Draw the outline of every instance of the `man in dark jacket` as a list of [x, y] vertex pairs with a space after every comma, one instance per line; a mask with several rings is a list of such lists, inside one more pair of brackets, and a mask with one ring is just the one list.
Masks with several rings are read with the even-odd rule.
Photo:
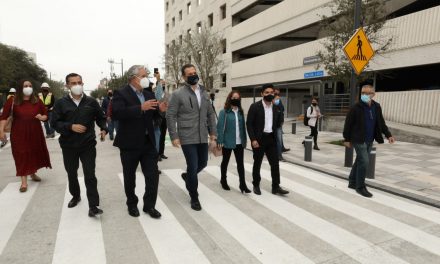
[[137, 206], [138, 198], [135, 193], [136, 179], [136, 170], [140, 162], [145, 181], [145, 192], [143, 198], [143, 211], [148, 214], [153, 218], [160, 218], [161, 214], [155, 207], [157, 198], [159, 177], [158, 174], [158, 152], [155, 145], [156, 140], [155, 137], [153, 120], [159, 117], [159, 110], [162, 112], [166, 111], [166, 104], [158, 102], [153, 93], [145, 89], [149, 86], [148, 73], [144, 66], [138, 65], [133, 65], [128, 71], [129, 83], [124, 87], [115, 91], [112, 103], [112, 117], [119, 122], [119, 126], [114, 143], [114, 145], [120, 149], [120, 156], [123, 169], [124, 185], [125, 192], [127, 199], [128, 214], [134, 217], [140, 216]]
[[86, 96], [83, 92], [83, 86], [82, 77], [74, 72], [66, 76], [66, 86], [71, 91], [68, 95], [56, 101], [53, 112], [52, 126], [60, 135], [59, 142], [62, 149], [64, 165], [68, 175], [69, 191], [73, 197], [68, 204], [68, 208], [74, 207], [81, 201], [80, 190], [77, 171], [79, 167], [79, 160], [81, 160], [83, 169], [89, 207], [89, 217], [104, 213], [99, 207], [99, 196], [97, 188], [97, 180], [95, 175], [96, 155], [96, 148], [95, 121], [101, 130], [102, 141], [107, 133], [107, 129], [105, 116], [98, 103], [94, 98]]
[[260, 184], [261, 179], [260, 170], [264, 154], [266, 154], [268, 160], [271, 168], [272, 186], [272, 194], [287, 194], [290, 192], [280, 187], [280, 177], [279, 164], [276, 141], [276, 129], [281, 125], [281, 111], [277, 106], [272, 103], [274, 99], [274, 86], [271, 84], [264, 84], [262, 90], [261, 95], [263, 99], [251, 105], [248, 114], [246, 124], [248, 133], [253, 151], [253, 155], [254, 161], [252, 175], [253, 173], [253, 190], [256, 195], [261, 195]]
[[357, 103], [352, 107], [347, 115], [345, 122], [343, 134], [344, 140], [344, 145], [349, 148], [354, 147], [356, 154], [356, 159], [349, 176], [349, 188], [356, 189], [356, 192], [365, 197], [372, 197], [372, 194], [366, 189], [365, 182], [366, 173], [369, 166], [369, 156], [374, 140], [375, 140], [380, 144], [385, 143], [382, 134], [384, 134], [391, 144], [395, 142], [383, 118], [381, 106], [376, 102], [372, 100], [375, 94], [375, 90], [373, 86], [369, 85], [363, 85], [361, 92], [361, 101]]
[[109, 113], [109, 107], [113, 97], [113, 92], [111, 89], [107, 91], [107, 97], [104, 98], [102, 104], [101, 103], [101, 108], [105, 115], [106, 115], [109, 133], [109, 137], [111, 141], [112, 140], [114, 139], [114, 134], [115, 130], [117, 134], [117, 131], [118, 125], [117, 121], [113, 120], [110, 114]]

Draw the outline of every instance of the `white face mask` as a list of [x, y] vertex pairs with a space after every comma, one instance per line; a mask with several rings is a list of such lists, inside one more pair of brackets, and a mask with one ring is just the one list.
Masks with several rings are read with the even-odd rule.
[[72, 86], [71, 89], [71, 93], [75, 95], [81, 95], [83, 92], [83, 86], [81, 85], [74, 85], [76, 86]]
[[149, 79], [147, 77], [143, 77], [145, 78], [140, 79], [140, 84], [142, 88], [148, 88], [150, 83]]
[[29, 96], [32, 95], [33, 92], [33, 88], [31, 87], [24, 87], [23, 89], [23, 93], [25, 96]]

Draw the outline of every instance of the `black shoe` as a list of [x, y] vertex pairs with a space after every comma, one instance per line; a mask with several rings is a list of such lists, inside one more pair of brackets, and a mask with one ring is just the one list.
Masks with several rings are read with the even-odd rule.
[[279, 158], [279, 161], [284, 162], [286, 161], [281, 155]]
[[78, 198], [73, 197], [69, 202], [68, 204], [68, 208], [72, 208], [76, 206], [81, 200], [81, 197], [76, 197]]
[[365, 197], [369, 198], [373, 196], [366, 188], [367, 187], [362, 187], [364, 188], [356, 189], [356, 191], [357, 193]]
[[283, 147], [282, 152], [286, 152], [290, 151], [290, 148], [284, 148]]
[[103, 210], [102, 210], [95, 206], [94, 206], [90, 208], [89, 209], [88, 216], [91, 217], [93, 217], [97, 215], [103, 214]]
[[160, 155], [158, 158], [159, 163], [160, 162], [162, 161], [162, 157]]
[[182, 179], [186, 182], [187, 178], [187, 173], [185, 172], [181, 174]]
[[162, 173], [161, 170], [158, 170], [158, 174], [161, 174]]
[[272, 191], [273, 194], [278, 194], [285, 195], [289, 193], [290, 192], [280, 187], [276, 187], [278, 188], [273, 188]]
[[168, 157], [163, 154], [162, 154], [159, 156], [163, 159], [168, 159]]
[[349, 183], [348, 188], [352, 189], [356, 189], [356, 187], [355, 183]]
[[305, 148], [305, 141], [303, 139], [302, 144]]
[[242, 194], [243, 193], [251, 193], [251, 190], [248, 189], [246, 185], [240, 185], [239, 188]]
[[110, 137], [110, 141], [113, 141], [115, 139], [112, 137]]
[[154, 208], [149, 208], [151, 209], [143, 209], [144, 212], [148, 214], [153, 218], [157, 219], [161, 217], [161, 213]]
[[128, 214], [133, 217], [139, 217], [140, 214], [138, 208], [136, 207], [129, 207], [128, 210]]
[[314, 145], [313, 149], [316, 150], [320, 150], [317, 145]]
[[191, 207], [193, 210], [200, 211], [202, 208], [200, 203], [198, 199], [199, 198], [195, 198], [193, 199], [192, 197], [191, 202]]
[[253, 192], [258, 195], [261, 195], [261, 191], [259, 186], [254, 186], [253, 188]]
[[222, 187], [224, 190], [228, 190], [229, 192], [230, 188], [228, 185], [226, 180], [221, 180], [220, 182]]

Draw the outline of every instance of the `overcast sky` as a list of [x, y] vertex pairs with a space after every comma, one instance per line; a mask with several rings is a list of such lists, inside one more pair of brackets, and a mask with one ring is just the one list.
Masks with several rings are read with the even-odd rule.
[[[73, 1], [61, 0], [0, 0], [0, 42], [36, 53], [38, 63], [56, 80], [63, 80], [68, 73], [75, 72], [82, 75], [86, 90], [92, 90], [96, 88], [101, 78], [109, 76], [110, 66], [107, 59], [112, 58], [116, 61], [124, 60], [124, 71], [134, 64], [140, 64], [149, 65], [151, 72], [153, 67], [163, 68], [162, 59], [164, 52], [164, 15], [163, 0], [77, 0]], [[114, 68], [117, 75], [121, 75], [121, 65], [114, 64]]]

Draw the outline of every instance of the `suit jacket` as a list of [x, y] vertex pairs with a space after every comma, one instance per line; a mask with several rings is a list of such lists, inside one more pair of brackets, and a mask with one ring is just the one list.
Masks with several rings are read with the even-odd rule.
[[[265, 123], [265, 113], [263, 103], [261, 99], [260, 101], [253, 103], [250, 107], [248, 113], [246, 124], [249, 137], [251, 141], [256, 140], [261, 144], [261, 139], [263, 134]], [[273, 120], [272, 129], [275, 139], [276, 129], [280, 127], [281, 123], [281, 117], [282, 113], [279, 107], [273, 104], [272, 108], [273, 116]]]
[[[153, 119], [159, 115], [159, 110], [155, 110], [141, 111], [141, 102], [130, 85], [126, 85], [126, 86], [115, 91], [112, 101], [112, 119], [119, 121], [118, 133], [117, 134], [113, 145], [120, 148], [120, 149], [129, 150], [141, 149], [145, 144], [147, 139], [146, 134], [148, 131], [148, 136], [152, 144], [156, 144], [153, 123]], [[144, 90], [142, 92], [146, 101], [155, 99], [154, 93]]]

